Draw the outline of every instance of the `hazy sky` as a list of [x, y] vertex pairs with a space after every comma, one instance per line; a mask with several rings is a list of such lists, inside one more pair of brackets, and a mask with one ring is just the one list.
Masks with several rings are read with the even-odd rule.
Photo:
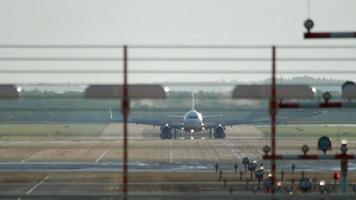
[[[303, 40], [303, 22], [308, 17], [307, 0], [0, 0], [0, 19], [1, 29], [0, 44], [130, 44], [184, 44], [193, 45], [198, 44], [259, 45], [283, 44], [304, 45], [318, 44], [323, 45], [336, 44], [345, 45], [356, 45], [356, 39], [320, 40]], [[315, 22], [314, 31], [356, 31], [356, 0], [310, 0], [310, 16]], [[70, 75], [66, 74], [58, 75], [37, 75], [19, 74], [15, 75], [1, 74], [1, 82], [84, 82], [88, 81], [99, 82], [107, 82], [115, 80], [119, 75]], [[162, 69], [168, 66], [174, 69], [186, 68], [205, 69], [209, 68], [218, 69], [223, 65], [228, 69], [270, 69], [270, 63], [238, 63], [143, 63], [129, 65], [133, 68], [144, 69], [154, 67]], [[115, 69], [119, 63], [72, 63], [0, 62], [0, 69]], [[121, 55], [121, 51], [106, 51], [24, 50], [0, 50], [2, 56], [69, 56], [73, 55], [112, 56]], [[236, 53], [222, 51], [214, 52], [157, 52], [151, 53], [143, 50], [136, 55], [150, 55], [154, 56], [163, 55], [173, 56], [182, 55], [215, 56], [213, 57], [238, 55], [249, 56], [270, 56], [270, 51], [253, 53], [253, 51]], [[178, 75], [147, 74], [129, 78], [133, 81], [171, 80], [176, 81], [188, 80], [193, 82], [194, 76]], [[197, 76], [196, 80], [205, 80], [238, 79], [249, 80], [260, 76], [252, 76], [229, 74], [209, 74]], [[344, 63], [320, 64], [320, 69], [330, 68], [336, 66], [346, 69], [354, 67], [356, 62]], [[315, 64], [296, 63], [280, 66], [287, 68], [308, 69]], [[337, 50], [337, 56], [356, 57], [355, 51], [342, 52]], [[297, 51], [286, 55], [309, 55], [315, 52], [304, 53]], [[320, 52], [314, 55], [334, 56], [334, 52]]]

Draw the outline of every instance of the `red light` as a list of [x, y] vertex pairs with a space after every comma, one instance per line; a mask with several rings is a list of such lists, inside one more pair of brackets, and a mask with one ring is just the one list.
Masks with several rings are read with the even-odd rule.
[[340, 178], [340, 172], [334, 172], [334, 176], [333, 174], [335, 180], [339, 180]]

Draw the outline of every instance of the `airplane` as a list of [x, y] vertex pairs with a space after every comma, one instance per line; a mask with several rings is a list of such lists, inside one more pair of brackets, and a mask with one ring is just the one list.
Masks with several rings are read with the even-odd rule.
[[129, 120], [130, 123], [143, 124], [147, 125], [160, 126], [160, 139], [172, 139], [172, 137], [175, 139], [179, 130], [185, 131], [186, 133], [190, 133], [190, 138], [194, 140], [194, 134], [205, 130], [209, 130], [209, 138], [212, 138], [212, 136], [216, 139], [222, 139], [226, 136], [225, 132], [226, 126], [229, 126], [241, 124], [247, 124], [250, 122], [246, 120], [239, 120], [217, 121], [212, 123], [210, 122], [205, 122], [205, 118], [221, 117], [221, 115], [212, 115], [204, 116], [199, 112], [195, 109], [194, 94], [194, 90], [192, 90], [192, 107], [190, 111], [186, 112], [184, 116], [178, 116], [174, 115], [169, 117], [181, 118], [183, 122], [174, 122], [174, 123], [167, 121], [160, 120], [138, 119], [133, 119]]

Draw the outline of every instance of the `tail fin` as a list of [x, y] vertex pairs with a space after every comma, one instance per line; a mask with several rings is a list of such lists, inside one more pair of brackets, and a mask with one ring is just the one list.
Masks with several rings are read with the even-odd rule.
[[196, 109], [195, 108], [194, 94], [194, 88], [192, 85], [192, 110]]

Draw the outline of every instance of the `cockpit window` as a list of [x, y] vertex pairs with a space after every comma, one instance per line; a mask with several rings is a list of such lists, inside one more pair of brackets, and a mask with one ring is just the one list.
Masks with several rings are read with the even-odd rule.
[[197, 116], [188, 116], [189, 119], [197, 119], [199, 117]]

